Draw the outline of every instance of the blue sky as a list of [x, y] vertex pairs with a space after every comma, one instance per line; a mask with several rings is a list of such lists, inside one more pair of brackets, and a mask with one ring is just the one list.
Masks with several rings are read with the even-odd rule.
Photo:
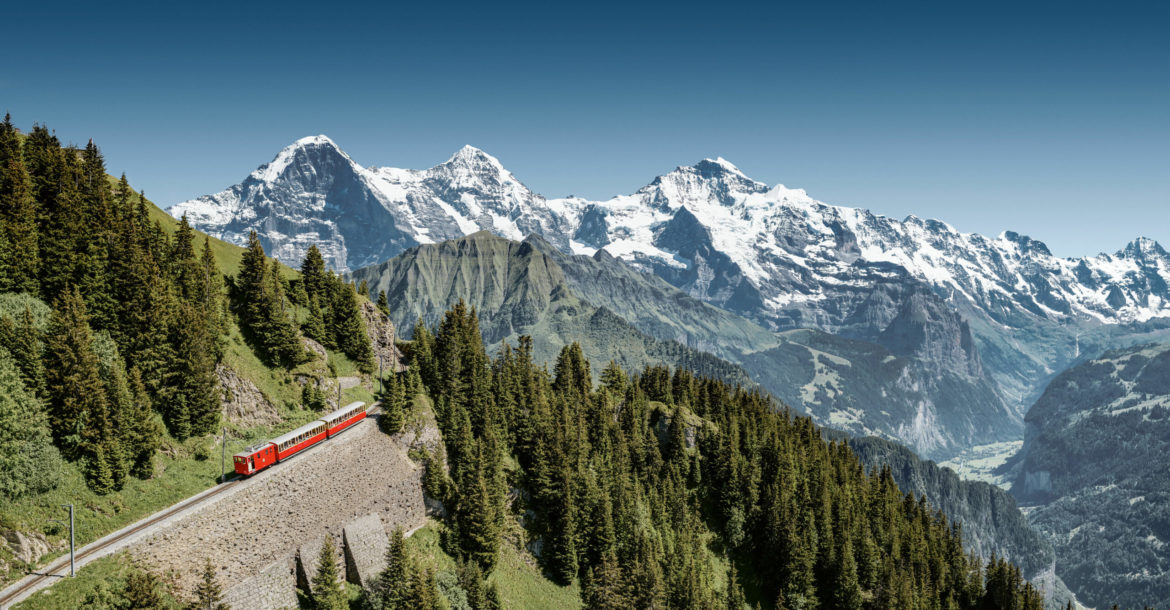
[[103, 149], [111, 172], [122, 172], [164, 206], [232, 185], [298, 137], [324, 132], [365, 165], [430, 167], [468, 143], [494, 154], [529, 187], [546, 195], [600, 198], [634, 191], [661, 173], [706, 157], [724, 156], [757, 180], [802, 188], [821, 200], [900, 217], [910, 214], [943, 219], [960, 229], [994, 235], [1007, 228], [1044, 240], [1056, 254], [1069, 256], [1116, 250], [1139, 234], [1170, 244], [1170, 15], [1165, 3], [994, 2], [735, 4], [725, 2], [646, 4], [626, 3], [428, 3], [332, 6], [328, 3], [135, 5], [43, 3], [6, 7], [0, 71], [0, 104], [22, 128], [42, 121], [76, 144], [92, 137]]

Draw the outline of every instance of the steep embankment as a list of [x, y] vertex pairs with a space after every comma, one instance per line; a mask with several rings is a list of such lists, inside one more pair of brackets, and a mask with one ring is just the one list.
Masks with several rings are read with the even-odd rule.
[[1170, 344], [1155, 344], [1113, 351], [1065, 371], [1054, 380], [1026, 416], [1027, 432], [1023, 449], [1010, 466], [1014, 468], [1012, 494], [1030, 507], [1029, 520], [1051, 538], [1057, 550], [1057, 572], [1085, 603], [1099, 607], [1119, 602], [1122, 606], [1162, 605], [1170, 603], [1170, 478], [1166, 475], [1170, 456]]

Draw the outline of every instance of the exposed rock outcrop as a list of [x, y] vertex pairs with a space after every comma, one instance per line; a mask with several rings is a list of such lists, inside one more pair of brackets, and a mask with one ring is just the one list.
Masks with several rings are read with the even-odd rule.
[[240, 376], [232, 369], [221, 364], [215, 368], [222, 392], [222, 412], [225, 419], [231, 423], [245, 427], [252, 427], [262, 425], [271, 425], [282, 420], [275, 406], [254, 383]]

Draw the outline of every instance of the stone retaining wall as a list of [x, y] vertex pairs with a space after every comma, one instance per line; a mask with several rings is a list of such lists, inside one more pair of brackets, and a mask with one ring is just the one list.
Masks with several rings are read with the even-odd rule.
[[364, 587], [372, 581], [385, 566], [385, 557], [389, 544], [386, 528], [378, 514], [369, 514], [346, 525], [343, 531], [346, 564], [346, 574], [349, 581]]
[[233, 609], [246, 610], [267, 610], [294, 609], [298, 608], [293, 562], [291, 557], [286, 557], [271, 564], [255, 576], [226, 591], [222, 601]]
[[[425, 523], [426, 513], [421, 486], [421, 468], [409, 459], [405, 444], [378, 431], [375, 421], [366, 421], [324, 444], [261, 473], [241, 485], [239, 490], [214, 500], [129, 547], [132, 554], [156, 573], [174, 573], [181, 594], [188, 594], [198, 582], [204, 560], [210, 558], [226, 591], [260, 576], [265, 583], [268, 567], [291, 559], [303, 543], [330, 533], [341, 550], [345, 527], [359, 517], [376, 516], [384, 526], [401, 527], [406, 531]], [[361, 539], [362, 570], [373, 564], [365, 558], [374, 548], [368, 523], [354, 531], [355, 545]]]

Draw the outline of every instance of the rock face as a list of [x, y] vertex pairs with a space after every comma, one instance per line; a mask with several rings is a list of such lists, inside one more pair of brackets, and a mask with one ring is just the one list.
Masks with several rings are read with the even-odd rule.
[[361, 312], [374, 353], [374, 359], [382, 364], [384, 371], [401, 372], [406, 370], [402, 354], [395, 345], [395, 328], [390, 319], [379, 311], [375, 305], [367, 301], [362, 301]]
[[246, 427], [252, 427], [260, 425], [270, 425], [281, 421], [281, 416], [269, 399], [250, 381], [241, 377], [233, 370], [221, 364], [216, 366], [216, 372], [223, 395], [221, 403], [224, 417], [229, 422]]
[[16, 530], [5, 530], [2, 535], [5, 542], [14, 559], [31, 564], [35, 562], [44, 555], [52, 552], [53, 548], [44, 535], [38, 532], [23, 532]]
[[1112, 351], [1072, 368], [1056, 377], [1027, 414], [1025, 443], [1019, 455], [1005, 467], [1013, 471], [1012, 494], [1030, 507], [1029, 520], [1053, 539], [1057, 553], [1056, 571], [1087, 605], [1104, 607], [1117, 602], [1122, 606], [1163, 606], [1170, 603], [1170, 477], [1165, 476], [1170, 458], [1170, 344], [1153, 344]]
[[387, 262], [352, 273], [349, 279], [367, 283], [372, 292], [386, 291], [392, 320], [396, 326], [410, 328], [420, 317], [427, 325], [436, 325], [445, 311], [461, 299], [478, 310], [481, 333], [489, 346], [508, 341], [515, 347], [519, 336], [526, 334], [533, 338], [533, 356], [537, 361], [552, 362], [563, 346], [577, 340], [588, 358], [598, 363], [614, 359], [627, 370], [639, 370], [648, 364], [684, 365], [705, 374], [743, 384], [752, 383], [745, 371], [723, 360], [670, 341], [661, 341], [644, 333], [610, 311], [586, 301], [570, 289], [560, 266], [530, 243], [510, 241], [482, 231], [456, 240], [416, 247]]

